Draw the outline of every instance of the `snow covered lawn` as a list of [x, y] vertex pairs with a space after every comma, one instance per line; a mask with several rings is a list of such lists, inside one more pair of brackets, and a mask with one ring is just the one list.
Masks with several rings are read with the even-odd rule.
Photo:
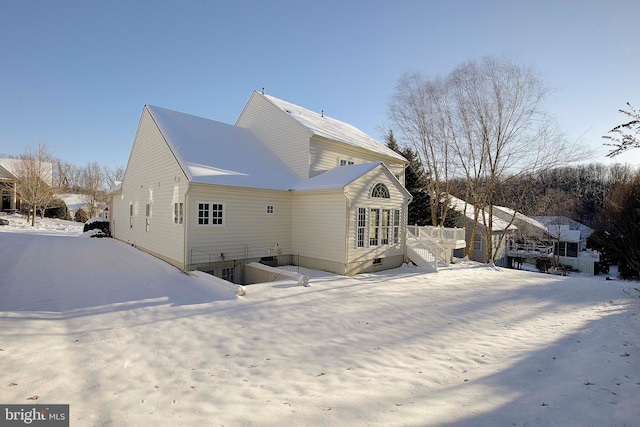
[[468, 264], [430, 274], [413, 267], [347, 278], [306, 270], [311, 279], [308, 289], [288, 280], [245, 287], [246, 295], [239, 297], [215, 280], [187, 275], [148, 255], [112, 239], [80, 238], [81, 225], [58, 223], [24, 233], [17, 223], [0, 229], [0, 403], [49, 403], [70, 403], [71, 426], [111, 425], [124, 426], [286, 426], [394, 426], [640, 426], [640, 284], [582, 276], [561, 277]]

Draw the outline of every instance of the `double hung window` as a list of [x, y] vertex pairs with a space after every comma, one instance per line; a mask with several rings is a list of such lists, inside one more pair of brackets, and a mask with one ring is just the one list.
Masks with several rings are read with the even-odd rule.
[[180, 203], [174, 203], [174, 223], [177, 224], [182, 224], [183, 222], [183, 204], [182, 202]]

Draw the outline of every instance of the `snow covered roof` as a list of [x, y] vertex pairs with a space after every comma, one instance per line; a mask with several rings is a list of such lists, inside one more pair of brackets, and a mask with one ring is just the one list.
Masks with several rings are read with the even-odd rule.
[[84, 207], [87, 203], [87, 197], [82, 194], [65, 193], [63, 194], [57, 194], [56, 197], [64, 201], [66, 205], [69, 210], [77, 210]]
[[148, 110], [190, 182], [226, 185], [241, 187], [283, 190], [287, 190], [298, 180], [297, 176], [247, 129], [154, 106], [146, 105]]
[[[5, 179], [16, 179], [21, 172], [21, 166], [24, 160], [17, 158], [10, 158], [4, 157], [0, 159], [0, 175]], [[44, 176], [40, 177], [50, 186], [52, 186], [53, 178], [53, 164], [50, 162], [42, 162], [40, 164]], [[12, 176], [6, 176], [8, 174]]]
[[[456, 197], [449, 195], [450, 206], [455, 210], [461, 212], [468, 218], [472, 220], [474, 219], [474, 209], [473, 204], [467, 203], [465, 207], [465, 201]], [[518, 227], [512, 224], [510, 226], [508, 221], [505, 221], [494, 214], [492, 218], [492, 231], [501, 231], [506, 229], [511, 230], [517, 230]], [[483, 225], [482, 215], [480, 214], [478, 222]]]
[[583, 224], [566, 217], [560, 216], [533, 216], [534, 219], [544, 224], [549, 235], [561, 241], [572, 242], [580, 242], [582, 238], [587, 238], [594, 230]]
[[283, 111], [305, 128], [312, 134], [355, 147], [367, 150], [390, 157], [402, 162], [408, 162], [405, 158], [378, 141], [363, 132], [354, 126], [349, 124], [316, 112], [311, 111], [302, 107], [269, 95], [262, 95], [274, 105]]
[[320, 190], [342, 189], [346, 186], [353, 182], [363, 175], [383, 164], [382, 162], [371, 162], [373, 163], [358, 164], [342, 166], [327, 171], [309, 179], [300, 179], [296, 185], [292, 189], [297, 191]]
[[510, 217], [512, 217], [515, 211], [515, 219], [521, 221], [543, 232], [547, 232], [547, 228], [545, 224], [531, 217], [525, 215], [519, 212], [517, 212], [510, 208], [501, 206], [494, 206], [494, 215], [496, 211], [503, 212]]

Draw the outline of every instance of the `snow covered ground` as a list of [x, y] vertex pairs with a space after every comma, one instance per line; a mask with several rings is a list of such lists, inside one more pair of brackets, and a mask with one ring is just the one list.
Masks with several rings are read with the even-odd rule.
[[640, 426], [640, 284], [579, 275], [562, 277], [469, 264], [459, 265], [431, 274], [409, 267], [348, 278], [308, 270], [310, 288], [288, 280], [245, 287], [246, 295], [240, 297], [216, 280], [187, 275], [150, 256], [113, 239], [81, 238], [82, 224], [44, 220], [34, 230], [19, 223], [24, 220], [14, 216], [10, 225], [0, 227], [0, 403], [70, 403], [71, 426], [197, 426], [338, 426]]

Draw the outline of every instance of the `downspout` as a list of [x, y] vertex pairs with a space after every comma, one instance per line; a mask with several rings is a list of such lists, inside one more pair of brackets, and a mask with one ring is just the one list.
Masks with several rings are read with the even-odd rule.
[[189, 236], [188, 229], [189, 213], [188, 215], [189, 207], [189, 201], [190, 185], [187, 185], [187, 189], [185, 193], [185, 199], [183, 211], [183, 247], [184, 267], [184, 271], [188, 273], [189, 270], [187, 261], [189, 256], [188, 251], [189, 246], [188, 241]]

